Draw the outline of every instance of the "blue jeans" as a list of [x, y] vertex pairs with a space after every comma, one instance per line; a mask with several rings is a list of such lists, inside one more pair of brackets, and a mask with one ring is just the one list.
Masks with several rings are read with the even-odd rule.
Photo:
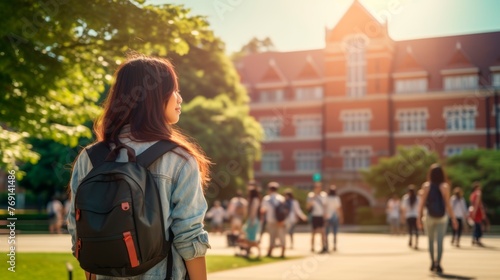
[[[440, 218], [435, 218], [430, 216], [426, 216], [425, 221], [426, 234], [427, 234], [429, 242], [429, 251], [432, 262], [439, 264], [441, 260], [443, 251], [443, 240], [446, 232], [447, 226], [447, 217], [446, 215]], [[434, 241], [436, 241], [437, 247], [437, 258], [435, 258], [434, 249]]]
[[333, 234], [333, 240], [334, 248], [336, 245], [336, 236], [338, 231], [339, 225], [339, 220], [337, 215], [333, 215], [331, 218], [326, 221], [326, 248], [328, 248], [328, 236], [330, 232], [330, 230]]
[[473, 239], [475, 241], [479, 241], [479, 240], [482, 236], [482, 223], [475, 222], [474, 224]]

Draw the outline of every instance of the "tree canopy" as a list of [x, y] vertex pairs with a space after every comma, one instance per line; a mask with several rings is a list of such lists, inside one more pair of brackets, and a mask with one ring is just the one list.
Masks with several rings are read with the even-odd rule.
[[406, 192], [408, 185], [413, 184], [419, 187], [426, 179], [428, 169], [430, 165], [439, 161], [437, 154], [429, 151], [423, 147], [417, 146], [407, 148], [403, 147], [398, 147], [396, 155], [385, 158], [381, 158], [377, 164], [372, 166], [367, 170], [361, 171], [364, 181], [374, 188], [376, 197], [388, 197], [391, 193], [396, 193], [400, 195]]
[[483, 200], [487, 208], [488, 214], [494, 219], [496, 223], [500, 222], [500, 151], [496, 150], [490, 150], [481, 149], [477, 150], [465, 150], [459, 155], [453, 156], [447, 159], [447, 174], [453, 187], [461, 187], [467, 199], [472, 189], [472, 183], [477, 181], [481, 183], [483, 191]]
[[[224, 44], [212, 34], [205, 17], [191, 15], [189, 10], [181, 6], [169, 5], [150, 6], [141, 1], [121, 0], [68, 1], [56, 0], [42, 2], [33, 0], [0, 2], [0, 14], [2, 21], [0, 31], [0, 86], [6, 90], [1, 93], [0, 124], [0, 169], [17, 169], [21, 162], [32, 162], [25, 171], [48, 170], [51, 164], [40, 162], [46, 169], [35, 169], [34, 165], [41, 155], [47, 157], [46, 148], [58, 154], [63, 148], [35, 140], [31, 142], [39, 148], [34, 152], [27, 139], [37, 139], [52, 140], [70, 148], [78, 145], [81, 138], [92, 138], [91, 129], [83, 123], [94, 118], [101, 112], [98, 103], [112, 78], [112, 73], [125, 57], [126, 52], [131, 51], [166, 57], [172, 60], [177, 70], [184, 101], [181, 128], [196, 139], [215, 163], [223, 166], [233, 159], [220, 150], [243, 146], [251, 152], [234, 155], [244, 170], [237, 180], [242, 181], [249, 177], [250, 160], [258, 156], [259, 142], [261, 137], [260, 126], [248, 113], [248, 97], [230, 60], [224, 55]], [[213, 145], [221, 139], [230, 139], [234, 142], [223, 146]]]

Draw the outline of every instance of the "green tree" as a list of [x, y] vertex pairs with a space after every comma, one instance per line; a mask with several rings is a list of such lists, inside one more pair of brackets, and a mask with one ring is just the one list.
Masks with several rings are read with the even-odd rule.
[[189, 10], [173, 5], [150, 6], [141, 1], [118, 0], [88, 1], [49, 0], [45, 1], [26, 0], [0, 2], [0, 15], [2, 19], [0, 31], [0, 86], [3, 90], [0, 94], [0, 169], [17, 169], [20, 161], [36, 162], [38, 155], [30, 150], [31, 146], [26, 142], [26, 138], [50, 139], [72, 147], [76, 146], [80, 137], [91, 137], [91, 131], [81, 124], [86, 120], [95, 118], [99, 112], [96, 102], [104, 88], [105, 82], [110, 80], [110, 73], [123, 58], [125, 52], [131, 50], [164, 56], [168, 53], [186, 54], [189, 50], [189, 45], [197, 45], [214, 38], [205, 19], [198, 16], [188, 16]]
[[468, 198], [471, 192], [473, 182], [477, 181], [481, 182], [483, 189], [483, 200], [487, 208], [487, 213], [492, 222], [497, 224], [500, 223], [500, 151], [494, 150], [478, 149], [480, 150], [465, 150], [459, 155], [453, 156], [447, 159], [447, 174], [451, 182], [452, 186], [460, 186], [464, 191], [465, 197]]
[[364, 181], [374, 188], [376, 197], [388, 197], [391, 193], [404, 194], [409, 184], [415, 184], [418, 188], [425, 181], [428, 169], [430, 165], [439, 161], [437, 154], [419, 146], [414, 146], [409, 148], [398, 147], [397, 154], [392, 157], [381, 158], [376, 165], [372, 165], [369, 169], [361, 171]]
[[[23, 184], [36, 191], [59, 189], [70, 173], [64, 173], [61, 180], [52, 179], [42, 182], [36, 180], [54, 173], [54, 163], [58, 168], [69, 165], [74, 159], [62, 154], [92, 137], [89, 127], [82, 125], [85, 121], [94, 119], [101, 111], [96, 104], [110, 81], [112, 72], [123, 59], [124, 53], [131, 50], [170, 58], [176, 66], [179, 74], [182, 94], [185, 100], [184, 110], [187, 114], [181, 118], [181, 127], [189, 134], [194, 136], [215, 163], [213, 176], [220, 176], [230, 163], [238, 162], [239, 169], [231, 171], [227, 190], [240, 186], [250, 177], [253, 160], [259, 156], [259, 143], [262, 136], [259, 124], [248, 114], [248, 98], [232, 63], [224, 53], [224, 44], [214, 36], [203, 17], [189, 15], [189, 10], [174, 5], [149, 6], [140, 1], [117, 0], [73, 2], [50, 0], [46, 2], [24, 0], [13, 2], [0, 2], [0, 13], [2, 20], [0, 51], [0, 84], [8, 90], [1, 94], [0, 125], [1, 168], [16, 168], [20, 161], [31, 161], [22, 168], [29, 174]], [[38, 164], [34, 164], [40, 154], [43, 158]], [[25, 140], [32, 139], [33, 147]]]

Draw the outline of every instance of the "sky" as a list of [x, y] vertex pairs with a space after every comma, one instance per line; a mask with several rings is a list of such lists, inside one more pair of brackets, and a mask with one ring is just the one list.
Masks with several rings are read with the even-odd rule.
[[[324, 48], [325, 44], [325, 27], [332, 28], [339, 21], [354, 0], [149, 0], [148, 3], [163, 3], [180, 4], [191, 9], [191, 15], [205, 15], [216, 36], [220, 37], [226, 44], [226, 52], [231, 53], [237, 51], [254, 37], [261, 39], [270, 37], [278, 51], [292, 51]], [[500, 31], [500, 0], [358, 0], [378, 19], [387, 18], [389, 22], [389, 35], [395, 40], [401, 40], [475, 33], [494, 31]]]

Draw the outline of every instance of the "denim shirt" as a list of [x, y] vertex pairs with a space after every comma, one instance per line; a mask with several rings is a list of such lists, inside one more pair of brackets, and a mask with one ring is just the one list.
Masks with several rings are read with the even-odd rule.
[[[207, 249], [211, 247], [208, 242], [208, 234], [203, 228], [203, 222], [207, 207], [201, 184], [198, 166], [195, 159], [180, 146], [164, 155], [152, 164], [149, 168], [154, 177], [159, 189], [163, 211], [166, 238], [169, 239], [168, 227], [172, 229], [174, 236], [172, 252], [173, 264], [172, 279], [184, 279], [187, 272], [183, 260], [187, 261], [199, 257], [205, 256]], [[72, 237], [72, 250], [74, 255], [75, 249], [76, 232], [74, 203], [75, 194], [79, 184], [92, 168], [91, 162], [86, 152], [82, 150], [75, 163], [70, 183], [71, 193], [71, 205], [68, 217], [68, 229]], [[166, 258], [142, 275], [127, 278], [113, 277], [98, 275], [96, 279], [122, 279], [141, 280], [166, 279]], [[125, 144], [133, 148], [138, 155], [157, 142], [137, 142], [130, 140], [127, 130], [123, 129], [119, 139]], [[126, 149], [122, 149], [116, 161], [121, 162], [127, 161]]]

